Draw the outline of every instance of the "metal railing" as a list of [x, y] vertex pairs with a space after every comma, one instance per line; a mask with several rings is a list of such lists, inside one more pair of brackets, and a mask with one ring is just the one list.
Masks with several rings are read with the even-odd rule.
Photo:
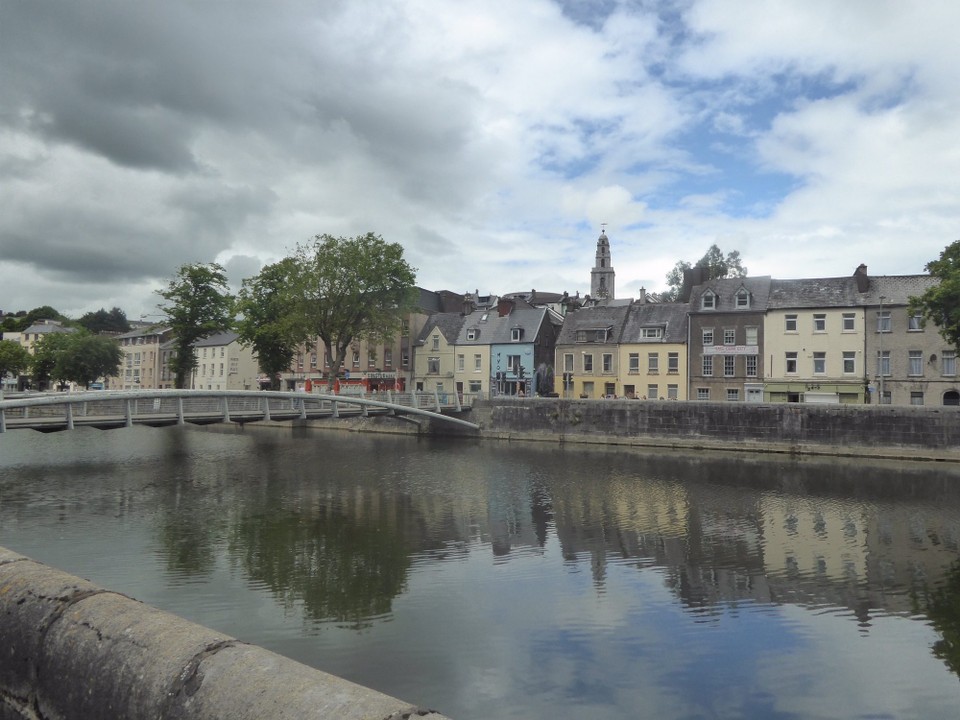
[[418, 415], [477, 429], [475, 424], [442, 413], [459, 412], [468, 407], [456, 393], [402, 393], [386, 392], [373, 395], [344, 395], [320, 393], [259, 391], [170, 390], [135, 390], [131, 391], [94, 391], [40, 394], [24, 394], [0, 400], [0, 432], [20, 428], [47, 430], [72, 429], [81, 424], [104, 428], [130, 426], [134, 424], [159, 425], [195, 423], [271, 421], [380, 414], [387, 415]]

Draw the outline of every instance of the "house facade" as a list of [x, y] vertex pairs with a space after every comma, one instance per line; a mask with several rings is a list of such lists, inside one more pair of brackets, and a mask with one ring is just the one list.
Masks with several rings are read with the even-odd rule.
[[566, 315], [556, 344], [554, 368], [555, 391], [563, 397], [588, 399], [617, 396], [621, 373], [620, 362], [620, 345], [630, 308], [629, 304], [616, 305], [598, 305], [582, 308]]
[[414, 342], [414, 369], [412, 387], [417, 392], [451, 393], [455, 391], [455, 376], [457, 364], [456, 342], [465, 317], [460, 313], [434, 313], [429, 318]]
[[163, 353], [163, 346], [172, 339], [172, 331], [166, 326], [147, 326], [116, 336], [122, 355], [118, 376], [107, 378], [106, 386], [110, 389], [128, 390], [141, 389], [161, 389], [174, 387], [174, 378], [168, 367], [169, 352]]
[[191, 389], [216, 390], [254, 390], [260, 387], [258, 380], [259, 370], [256, 356], [251, 347], [241, 344], [236, 332], [222, 332], [196, 342], [192, 345], [196, 364], [191, 379]]
[[615, 394], [623, 398], [685, 400], [688, 396], [687, 360], [688, 307], [682, 303], [647, 303], [642, 296], [641, 300], [631, 305], [621, 339], [618, 362], [619, 374]]

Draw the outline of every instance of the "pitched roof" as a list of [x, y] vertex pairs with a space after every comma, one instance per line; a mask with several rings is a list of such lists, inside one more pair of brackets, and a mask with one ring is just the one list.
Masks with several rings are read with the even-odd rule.
[[611, 332], [605, 344], [615, 344], [619, 343], [631, 305], [598, 305], [580, 309], [565, 316], [562, 328], [557, 341], [556, 345], [573, 344], [577, 343], [577, 333], [582, 330], [594, 330], [610, 328]]
[[[550, 311], [544, 307], [534, 307], [521, 300], [515, 300], [509, 313], [501, 316], [496, 308], [475, 311], [466, 317], [457, 339], [457, 345], [479, 345], [508, 344], [512, 342], [512, 331], [516, 328], [523, 330], [523, 342], [533, 342]], [[473, 340], [468, 338], [469, 331], [473, 329], [480, 330]]]
[[653, 342], [685, 343], [687, 339], [688, 315], [688, 305], [684, 303], [635, 303], [631, 308], [627, 318], [621, 338], [621, 343], [651, 342], [641, 336], [643, 328], [663, 328], [662, 337]]
[[897, 305], [906, 305], [911, 296], [919, 295], [939, 281], [928, 275], [906, 275], [902, 276], [875, 276], [869, 278], [869, 288], [864, 292], [859, 292], [855, 277], [772, 280], [769, 308], [858, 307], [880, 305], [882, 295], [884, 304]]
[[[695, 286], [691, 290], [688, 308], [689, 312], [701, 312], [701, 296], [708, 291], [713, 292], [717, 297], [715, 309], [705, 312], [762, 312], [766, 311], [771, 290], [771, 276], [758, 276], [754, 277], [726, 278], [710, 280]], [[737, 308], [736, 303], [736, 294], [741, 287], [745, 288], [750, 294], [750, 308]]]
[[201, 339], [193, 343], [191, 347], [199, 347], [222, 346], [229, 345], [238, 339], [238, 334], [231, 331], [227, 331], [212, 335], [206, 338]]
[[461, 327], [465, 317], [460, 313], [433, 313], [428, 319], [415, 341], [415, 345], [420, 346], [424, 345], [435, 329], [439, 329], [442, 334], [448, 343], [454, 343], [459, 333]]

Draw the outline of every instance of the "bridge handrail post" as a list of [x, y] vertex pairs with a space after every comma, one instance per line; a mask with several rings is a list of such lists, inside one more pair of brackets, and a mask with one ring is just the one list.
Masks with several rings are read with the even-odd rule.
[[0, 433], [5, 433], [6, 429], [5, 410], [0, 409]]
[[441, 412], [441, 407], [439, 389], [435, 388], [434, 392], [435, 404], [437, 412]]
[[73, 407], [73, 403], [68, 402], [66, 405], [66, 421], [68, 430], [73, 430], [74, 428]]
[[336, 418], [340, 418], [339, 411], [339, 405], [336, 400], [332, 400], [332, 417]]
[[455, 398], [455, 407], [457, 412], [462, 412], [461, 399], [461, 395], [462, 393], [455, 388], [454, 394]]
[[223, 422], [230, 422], [230, 416], [228, 404], [228, 397], [224, 396], [222, 399], [223, 405]]
[[306, 412], [306, 398], [300, 400], [300, 420], [306, 420], [307, 417]]
[[131, 406], [132, 400], [128, 398], [125, 403], [125, 423], [126, 427], [132, 427], [132, 410]]
[[[361, 407], [362, 416], [367, 417], [369, 416], [369, 409], [366, 404], [362, 404]], [[362, 399], [366, 399], [366, 393], [361, 391], [360, 398]]]
[[261, 400], [263, 404], [264, 408], [264, 421], [271, 421], [272, 419], [270, 413], [270, 397], [262, 397]]
[[184, 410], [183, 397], [178, 395], [177, 400], [177, 412], [178, 416], [177, 423], [179, 425], [184, 425], [185, 423]]

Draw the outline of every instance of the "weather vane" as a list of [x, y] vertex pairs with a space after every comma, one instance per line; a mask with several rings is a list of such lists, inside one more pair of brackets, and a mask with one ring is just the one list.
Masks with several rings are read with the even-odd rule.
[[601, 225], [602, 232], [605, 232], [605, 228], [607, 224], [606, 222], [602, 222]]

